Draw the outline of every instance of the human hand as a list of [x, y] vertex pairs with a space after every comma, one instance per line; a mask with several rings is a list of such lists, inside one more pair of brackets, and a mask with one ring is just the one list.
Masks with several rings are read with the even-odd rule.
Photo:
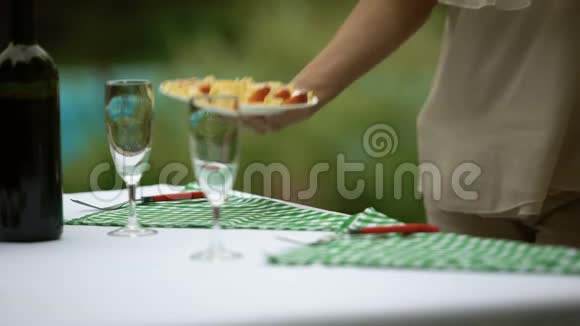
[[360, 1], [340, 28], [330, 43], [291, 81], [299, 89], [311, 90], [318, 97], [320, 102], [317, 107], [307, 109], [291, 111], [279, 114], [254, 117], [248, 117], [244, 120], [245, 124], [261, 134], [276, 131], [309, 118], [328, 102], [335, 97], [354, 81], [387, 57], [424, 24], [438, 0], [418, 1], [397, 0], [389, 1]]

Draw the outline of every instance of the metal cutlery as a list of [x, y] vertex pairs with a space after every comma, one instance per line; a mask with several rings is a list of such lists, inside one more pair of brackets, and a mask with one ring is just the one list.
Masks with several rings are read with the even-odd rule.
[[[206, 198], [202, 191], [193, 191], [191, 192], [185, 192], [172, 194], [168, 194], [152, 196], [145, 196], [138, 200], [139, 205], [149, 204], [159, 202], [176, 201], [198, 199]], [[101, 207], [76, 199], [71, 199], [73, 202], [92, 208], [100, 210], [115, 210], [120, 209], [127, 206], [130, 203], [127, 201], [109, 206]]]
[[283, 236], [276, 236], [277, 239], [287, 242], [300, 245], [310, 245], [322, 243], [337, 239], [338, 238], [347, 234], [355, 235], [374, 234], [391, 234], [395, 233], [397, 234], [408, 235], [416, 233], [434, 233], [439, 232], [439, 228], [431, 224], [413, 223], [408, 224], [375, 226], [370, 226], [329, 235], [324, 236], [312, 242], [308, 242], [290, 238]]

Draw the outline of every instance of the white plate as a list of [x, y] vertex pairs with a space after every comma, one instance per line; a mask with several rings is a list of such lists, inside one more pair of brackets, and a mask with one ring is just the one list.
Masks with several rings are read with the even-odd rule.
[[[309, 102], [300, 104], [273, 105], [265, 104], [258, 104], [246, 103], [240, 104], [239, 110], [242, 115], [258, 115], [260, 116], [273, 114], [277, 114], [288, 111], [306, 109], [316, 106], [319, 102], [318, 96], [313, 95]], [[209, 112], [219, 113], [234, 116], [237, 114], [231, 110], [215, 106], [200, 104], [199, 102], [195, 102], [196, 106]], [[159, 86], [159, 91], [164, 95], [173, 98], [189, 105], [191, 98], [168, 93], [163, 87], [164, 83]]]
[[246, 103], [240, 105], [240, 110], [243, 115], [263, 115], [276, 114], [288, 111], [305, 109], [313, 107], [317, 105], [319, 101], [318, 96], [312, 96], [309, 102], [300, 104], [273, 105], [263, 104], [256, 104]]

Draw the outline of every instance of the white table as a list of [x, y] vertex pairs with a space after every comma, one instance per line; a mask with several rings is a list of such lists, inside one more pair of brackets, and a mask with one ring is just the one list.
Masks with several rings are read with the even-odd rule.
[[[187, 258], [193, 251], [205, 248], [210, 230], [192, 229], [159, 229], [160, 233], [155, 237], [130, 239], [109, 237], [104, 234], [113, 228], [81, 226], [66, 226], [61, 241], [29, 244], [0, 243], [0, 325], [179, 325], [230, 324], [234, 325], [311, 324], [350, 325], [354, 324], [427, 325], [507, 324], [512, 325], [567, 325], [580, 324], [580, 277], [393, 270], [381, 269], [271, 266], [266, 263], [264, 254], [278, 252], [293, 246], [274, 237], [280, 235], [306, 240], [315, 239], [320, 233], [308, 232], [229, 230], [222, 232], [226, 245], [243, 253], [244, 260], [225, 263], [193, 262]], [[93, 193], [65, 195], [65, 215], [67, 219], [81, 216], [89, 211], [69, 201], [72, 197], [100, 203]], [[146, 187], [144, 193], [159, 193], [159, 187]], [[111, 192], [99, 192], [98, 197], [111, 196]], [[114, 200], [124, 200], [124, 194]]]

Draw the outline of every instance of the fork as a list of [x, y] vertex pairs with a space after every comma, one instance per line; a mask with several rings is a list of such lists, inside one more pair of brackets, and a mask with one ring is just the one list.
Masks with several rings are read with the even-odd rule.
[[[187, 192], [171, 194], [160, 195], [152, 196], [145, 196], [140, 199], [138, 204], [143, 205], [157, 202], [176, 201], [196, 199], [201, 199], [206, 197], [201, 191], [194, 191], [192, 192]], [[109, 206], [101, 207], [76, 199], [71, 199], [71, 201], [88, 207], [100, 210], [107, 211], [120, 209], [127, 206], [130, 203], [127, 201]]]

